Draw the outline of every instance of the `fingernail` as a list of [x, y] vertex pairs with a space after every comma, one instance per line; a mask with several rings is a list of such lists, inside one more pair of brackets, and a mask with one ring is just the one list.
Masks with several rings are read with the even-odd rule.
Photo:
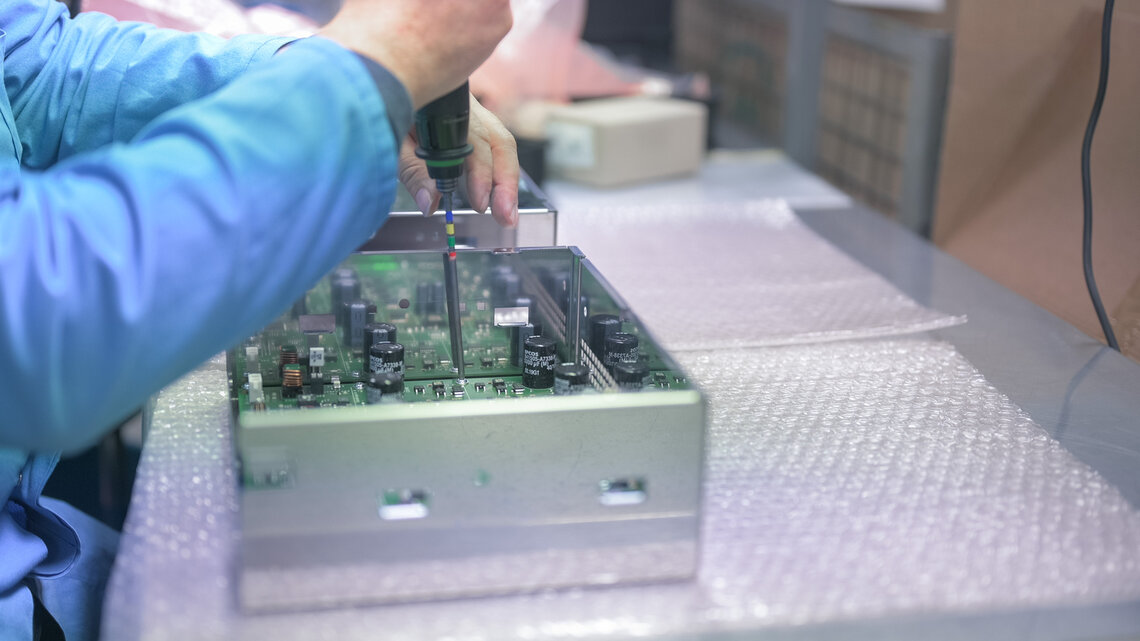
[[486, 213], [491, 204], [493, 197], [493, 192], [489, 192], [484, 198], [475, 199], [473, 193], [469, 191], [469, 196], [472, 196], [470, 203], [473, 210], [477, 213]]
[[421, 188], [415, 195], [415, 202], [424, 216], [429, 216], [433, 213], [431, 209], [432, 200], [430, 192], [425, 188]]
[[517, 203], [513, 206], [512, 212], [510, 216], [510, 223], [512, 228], [518, 226], [519, 218], [518, 206]]

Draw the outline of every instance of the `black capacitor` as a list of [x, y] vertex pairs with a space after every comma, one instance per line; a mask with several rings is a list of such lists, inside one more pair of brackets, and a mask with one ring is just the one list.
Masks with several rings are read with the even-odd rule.
[[620, 331], [621, 327], [621, 321], [617, 316], [610, 314], [595, 314], [589, 318], [589, 336], [588, 345], [595, 355], [601, 358], [604, 352], [606, 339], [611, 335]]
[[[340, 281], [333, 284], [333, 315], [336, 316], [336, 327], [347, 327], [349, 323], [349, 307], [353, 301], [360, 298], [360, 281]], [[344, 333], [344, 340], [348, 341], [348, 334]]]
[[555, 269], [551, 269], [543, 273], [542, 278], [542, 283], [544, 287], [550, 295], [559, 309], [565, 314], [569, 314], [569, 309], [571, 298], [571, 275], [569, 271]]
[[369, 371], [374, 374], [383, 373], [397, 373], [402, 376], [404, 372], [404, 347], [398, 343], [374, 343], [370, 349], [369, 356]]
[[509, 359], [512, 366], [518, 367], [522, 365], [522, 357], [525, 341], [539, 333], [531, 322], [524, 325], [512, 327], [510, 329], [511, 338], [509, 346]]
[[646, 364], [639, 362], [621, 362], [616, 365], [613, 372], [614, 378], [619, 387], [623, 389], [634, 390], [639, 390], [644, 387], [645, 381], [649, 374], [648, 368]]
[[339, 319], [341, 307], [343, 303], [359, 298], [360, 282], [356, 272], [349, 268], [338, 268], [329, 275], [331, 312]]
[[492, 294], [492, 304], [496, 307], [501, 307], [511, 305], [520, 294], [521, 284], [521, 278], [507, 267], [500, 267], [493, 273], [491, 290]]
[[403, 398], [404, 380], [401, 374], [385, 372], [370, 375], [366, 388], [368, 404], [401, 402]]
[[636, 363], [639, 359], [639, 341], [636, 335], [622, 332], [618, 332], [606, 337], [603, 353], [603, 363], [607, 368], [612, 370], [618, 363]]
[[431, 294], [431, 308], [430, 313], [442, 315], [446, 313], [445, 309], [446, 301], [446, 290], [443, 282], [437, 282], [432, 285]]
[[372, 346], [374, 343], [397, 342], [397, 328], [393, 324], [372, 322], [365, 325], [363, 353], [369, 354]]
[[345, 334], [351, 349], [355, 351], [361, 351], [364, 347], [364, 339], [365, 327], [367, 324], [367, 312], [368, 304], [362, 300], [355, 300], [349, 304], [349, 312], [347, 320]]
[[426, 315], [431, 313], [431, 307], [432, 285], [428, 283], [418, 283], [416, 287], [414, 309], [415, 313], [419, 315]]
[[590, 379], [590, 369], [585, 365], [570, 363], [556, 365], [553, 372], [554, 376], [553, 390], [555, 395], [567, 395], [580, 393], [593, 388]]
[[522, 382], [524, 386], [533, 389], [544, 389], [551, 388], [554, 384], [554, 368], [556, 360], [556, 342], [552, 339], [539, 336], [532, 336], [524, 342]]
[[335, 277], [330, 284], [330, 295], [334, 314], [344, 304], [360, 298], [361, 286], [360, 280], [353, 275], [345, 277]]

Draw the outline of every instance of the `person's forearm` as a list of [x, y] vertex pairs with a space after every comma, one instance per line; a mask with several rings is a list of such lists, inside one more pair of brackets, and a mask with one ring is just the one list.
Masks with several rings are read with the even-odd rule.
[[6, 0], [0, 10], [0, 23], [4, 30], [4, 81], [19, 131], [35, 138], [22, 140], [22, 163], [28, 168], [45, 169], [60, 160], [110, 143], [128, 141], [153, 120], [173, 108], [218, 90], [257, 62], [273, 55], [288, 39], [264, 36], [241, 36], [228, 40], [209, 35], [184, 33], [139, 23], [119, 22], [103, 14], [85, 13], [71, 20], [65, 6], [53, 0]]
[[296, 44], [211, 96], [162, 116], [130, 143], [75, 157], [43, 174], [0, 175], [0, 342], [11, 347], [8, 383], [0, 388], [0, 405], [8, 409], [0, 430], [0, 445], [36, 450], [71, 447], [87, 442], [151, 394], [211, 354], [226, 347], [268, 322], [375, 231], [387, 212], [395, 187], [397, 148], [377, 88], [359, 59], [328, 41], [313, 39]]

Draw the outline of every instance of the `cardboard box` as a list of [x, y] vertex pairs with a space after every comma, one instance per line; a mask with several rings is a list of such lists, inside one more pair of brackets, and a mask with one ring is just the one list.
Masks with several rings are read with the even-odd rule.
[[[1032, 0], [962, 1], [958, 7], [952, 76], [934, 226], [934, 240], [941, 247], [1002, 284], [1036, 302], [1095, 338], [1103, 337], [1085, 286], [1081, 258], [1082, 212], [1080, 148], [1096, 90], [1099, 68], [1101, 0], [1040, 3]], [[1100, 292], [1118, 335], [1140, 332], [1140, 152], [1140, 5], [1140, 0], [1120, 0], [1116, 5], [1109, 86], [1093, 148], [1094, 266]], [[1140, 361], [1140, 339], [1132, 337], [1128, 349], [1131, 357]]]
[[707, 111], [704, 105], [695, 102], [663, 98], [623, 97], [582, 102], [552, 110], [546, 123], [546, 134], [548, 138], [547, 165], [552, 175], [593, 186], [608, 187], [652, 180], [694, 172], [699, 168], [705, 149]]

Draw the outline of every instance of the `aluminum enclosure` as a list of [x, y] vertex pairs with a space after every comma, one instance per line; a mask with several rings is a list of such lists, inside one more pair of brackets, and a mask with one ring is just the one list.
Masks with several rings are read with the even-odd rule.
[[[556, 244], [557, 211], [544, 192], [525, 172], [520, 172], [519, 191], [519, 221], [516, 229], [507, 229], [498, 225], [489, 214], [474, 211], [467, 201], [465, 183], [460, 180], [460, 189], [456, 196], [455, 220], [457, 240], [461, 247], [489, 249], [504, 247], [552, 246]], [[412, 197], [401, 183], [388, 219], [380, 231], [359, 249], [363, 251], [433, 250], [447, 245], [441, 211], [429, 218], [422, 215]]]
[[[376, 299], [377, 319], [389, 312], [411, 354], [401, 403], [363, 403], [363, 383], [341, 384], [340, 405], [333, 406], [327, 388], [317, 407], [307, 408], [267, 387], [268, 409], [251, 407], [245, 373], [256, 367], [271, 379], [275, 363], [244, 360], [241, 350], [255, 344], [268, 353], [274, 341], [289, 340], [293, 320], [287, 317], [229, 355], [236, 415], [238, 455], [243, 467], [239, 601], [246, 611], [289, 610], [515, 593], [574, 586], [593, 586], [692, 578], [697, 567], [705, 413], [703, 397], [589, 262], [574, 247], [509, 251], [463, 251], [465, 322], [469, 380], [461, 385], [427, 365], [427, 353], [441, 343], [433, 315], [406, 314], [399, 306], [440, 261], [438, 252], [391, 252], [350, 258], [364, 283], [364, 295]], [[491, 325], [492, 314], [505, 308], [492, 300], [505, 264], [521, 277], [522, 291], [535, 302], [533, 316], [558, 343], [560, 360], [590, 365], [593, 389], [566, 396], [518, 385], [504, 359], [482, 358], [489, 375], [481, 376], [478, 353], [499, 354], [512, 339], [512, 327]], [[641, 340], [641, 361], [651, 373], [640, 388], [620, 387], [589, 344], [590, 319], [600, 314], [614, 316]], [[356, 358], [334, 332], [320, 339], [346, 379], [355, 374]], [[325, 301], [319, 285], [306, 300], [311, 310]], [[567, 288], [579, 296], [550, 296]], [[401, 269], [369, 269], [393, 263]], [[372, 286], [369, 275], [386, 280]]]

